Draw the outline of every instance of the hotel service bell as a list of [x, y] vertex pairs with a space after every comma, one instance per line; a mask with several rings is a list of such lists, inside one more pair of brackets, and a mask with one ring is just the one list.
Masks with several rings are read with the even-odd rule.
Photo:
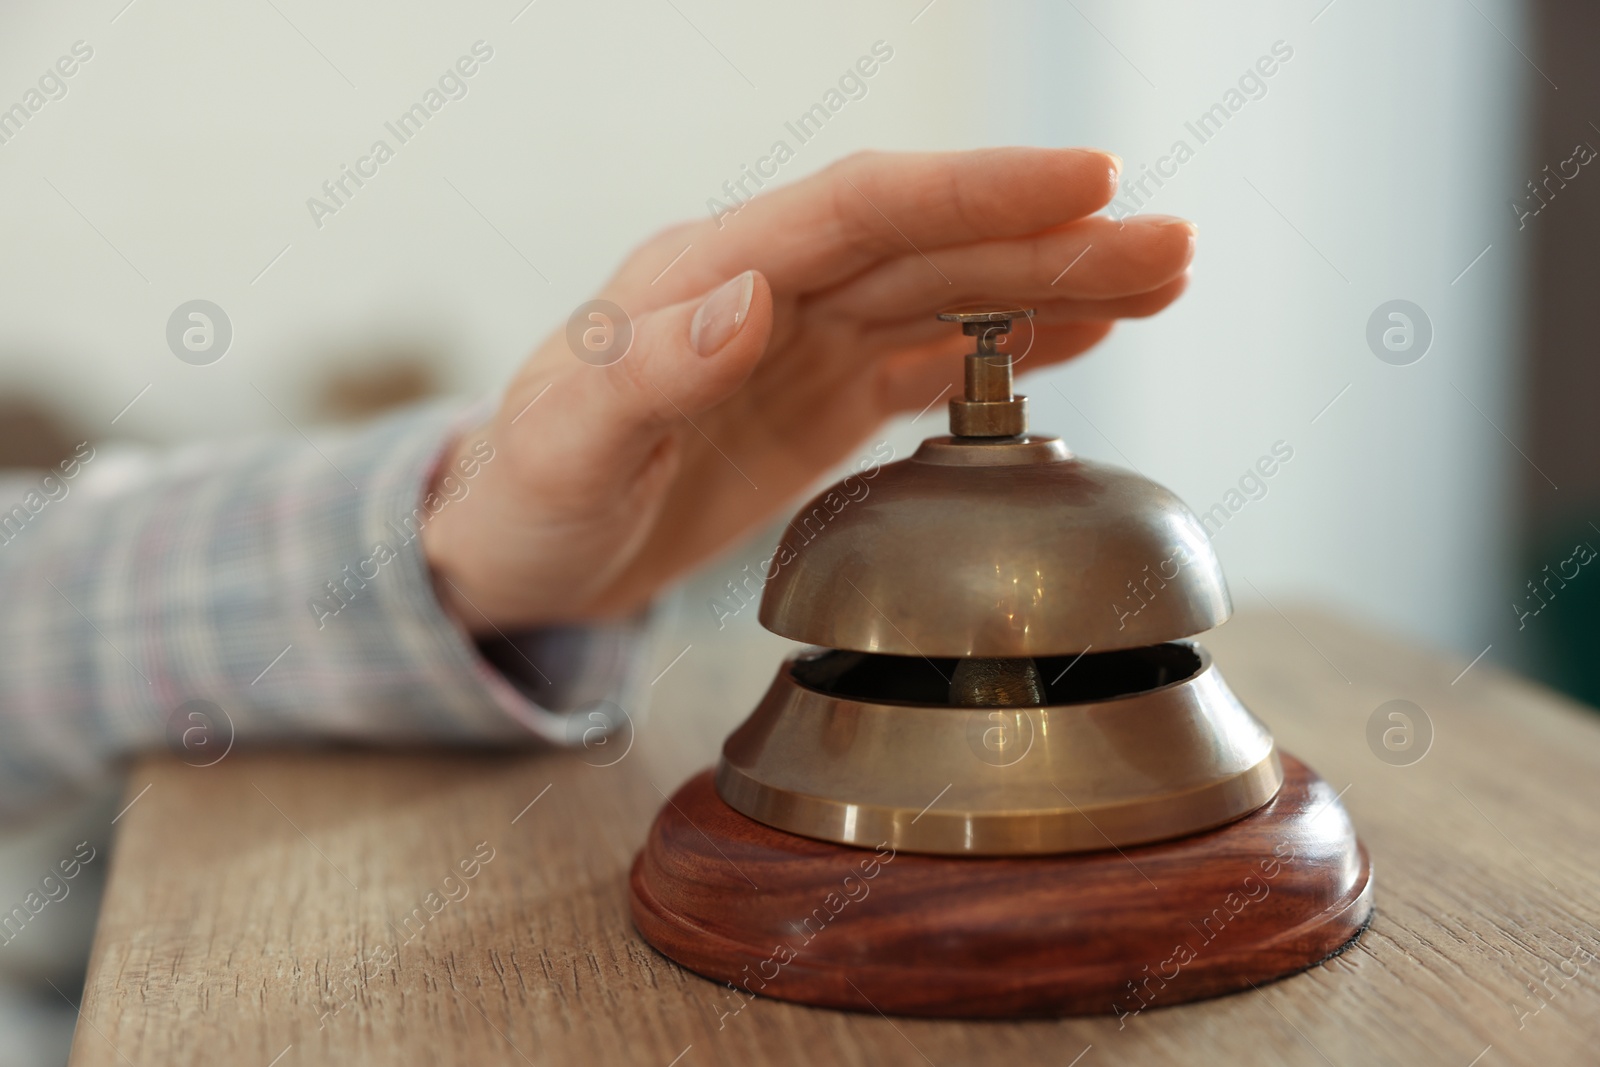
[[[1206, 649], [1190, 639], [1225, 622], [1232, 608], [1219, 562], [1197, 517], [1170, 491], [1134, 473], [1075, 457], [1060, 439], [1026, 432], [1025, 398], [1012, 394], [1012, 358], [995, 345], [1029, 310], [984, 305], [940, 314], [977, 340], [965, 363], [965, 394], [949, 403], [951, 435], [926, 439], [911, 458], [888, 465], [814, 537], [788, 527], [760, 605], [761, 624], [810, 648], [786, 660], [754, 713], [727, 738], [713, 778], [692, 780], [659, 818], [633, 872], [634, 920], [649, 941], [687, 966], [744, 992], [862, 1010], [961, 1015], [1130, 1012], [1139, 979], [1171, 954], [1199, 918], [1247, 876], [1278, 893], [1228, 916], [1229, 951], [1201, 952], [1157, 991], [1146, 978], [1139, 1005], [1213, 995], [1301, 969], [1336, 951], [1362, 929], [1371, 911], [1368, 861], [1335, 794], [1307, 768], [1277, 750], [1271, 733], [1232, 693]], [[813, 902], [857, 856], [891, 856], [864, 897], [819, 934]], [[800, 520], [813, 511], [834, 487], [801, 508]]]

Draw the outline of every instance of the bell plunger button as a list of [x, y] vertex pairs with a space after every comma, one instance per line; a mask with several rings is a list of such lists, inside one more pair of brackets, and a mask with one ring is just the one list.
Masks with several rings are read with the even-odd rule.
[[965, 363], [965, 396], [949, 402], [951, 434], [959, 437], [1000, 438], [1019, 436], [1026, 431], [1026, 397], [1013, 395], [1012, 357], [997, 350], [999, 337], [1011, 331], [1013, 320], [1032, 318], [1035, 310], [1011, 305], [972, 304], [953, 307], [938, 314], [939, 320], [960, 323], [965, 334], [976, 338], [976, 351], [967, 355]]

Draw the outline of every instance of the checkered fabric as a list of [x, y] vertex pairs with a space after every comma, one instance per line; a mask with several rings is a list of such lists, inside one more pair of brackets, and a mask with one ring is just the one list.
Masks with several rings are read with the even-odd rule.
[[546, 631], [476, 642], [440, 608], [415, 530], [427, 519], [423, 496], [446, 439], [479, 409], [452, 404], [420, 407], [360, 429], [308, 439], [295, 436], [230, 445], [192, 446], [165, 453], [88, 445], [52, 471], [0, 475], [0, 813], [20, 813], [76, 786], [102, 780], [129, 754], [170, 744], [192, 761], [232, 744], [329, 739], [386, 742], [510, 743], [538, 738], [570, 744], [603, 719], [562, 714], [603, 700], [634, 713], [643, 694], [642, 622]]

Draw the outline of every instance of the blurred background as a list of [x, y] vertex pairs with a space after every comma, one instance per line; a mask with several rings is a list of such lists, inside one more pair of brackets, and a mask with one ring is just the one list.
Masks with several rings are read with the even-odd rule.
[[[1593, 45], [1600, 15], [1574, 0], [1219, 0], [1213, 3], [906, 0], [766, 6], [723, 0], [376, 2], [101, 0], [75, 5], [8, 4], [0, 24], [0, 189], [6, 209], [0, 271], [0, 465], [48, 464], [83, 439], [154, 444], [296, 430], [361, 417], [432, 394], [490, 392], [651, 231], [705, 214], [737, 177], [880, 41], [893, 55], [781, 172], [790, 181], [860, 148], [947, 149], [1006, 143], [1103, 146], [1127, 163], [1115, 213], [1158, 212], [1196, 219], [1202, 233], [1189, 294], [1157, 319], [1126, 324], [1087, 359], [1024, 381], [1034, 420], [1087, 456], [1138, 468], [1216, 518], [1214, 539], [1241, 608], [1315, 603], [1472, 663], [1524, 670], [1590, 703], [1600, 701], [1600, 587], [1578, 548], [1600, 544], [1600, 458], [1589, 410], [1600, 384], [1589, 332], [1600, 209]], [[61, 993], [0, 1003], [0, 1063], [59, 1062], [94, 914], [90, 884], [25, 946], [0, 948], [0, 975], [17, 989], [49, 976]], [[20, 897], [79, 825], [104, 827], [116, 806], [105, 800], [0, 843], [0, 895]], [[668, 657], [691, 635], [716, 649], [708, 602], [732, 573], [760, 559], [771, 536], [738, 550], [682, 589], [661, 624]], [[193, 299], [215, 303], [233, 331], [225, 357], [203, 366], [173, 357], [167, 320]], [[465, 55], [478, 69], [403, 145], [386, 129]], [[348, 197], [324, 192], [381, 137], [396, 151]], [[906, 420], [888, 433], [900, 456], [933, 427]], [[1293, 454], [1269, 480], [1249, 472], [1277, 446]]]

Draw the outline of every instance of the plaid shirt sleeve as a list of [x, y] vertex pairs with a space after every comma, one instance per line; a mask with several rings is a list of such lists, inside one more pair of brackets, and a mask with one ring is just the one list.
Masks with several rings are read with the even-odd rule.
[[[642, 699], [643, 621], [504, 636], [478, 644], [442, 611], [416, 531], [452, 500], [425, 492], [445, 442], [469, 415], [460, 405], [424, 407], [314, 443], [294, 437], [227, 447], [192, 447], [158, 455], [87, 446], [52, 471], [0, 476], [0, 756], [0, 812], [20, 812], [70, 788], [102, 780], [128, 754], [170, 744], [194, 761], [193, 742], [209, 744], [208, 758], [238, 743], [317, 739], [405, 742], [587, 742], [598, 723], [620, 727]], [[462, 477], [452, 497], [472, 492], [472, 477]]]

